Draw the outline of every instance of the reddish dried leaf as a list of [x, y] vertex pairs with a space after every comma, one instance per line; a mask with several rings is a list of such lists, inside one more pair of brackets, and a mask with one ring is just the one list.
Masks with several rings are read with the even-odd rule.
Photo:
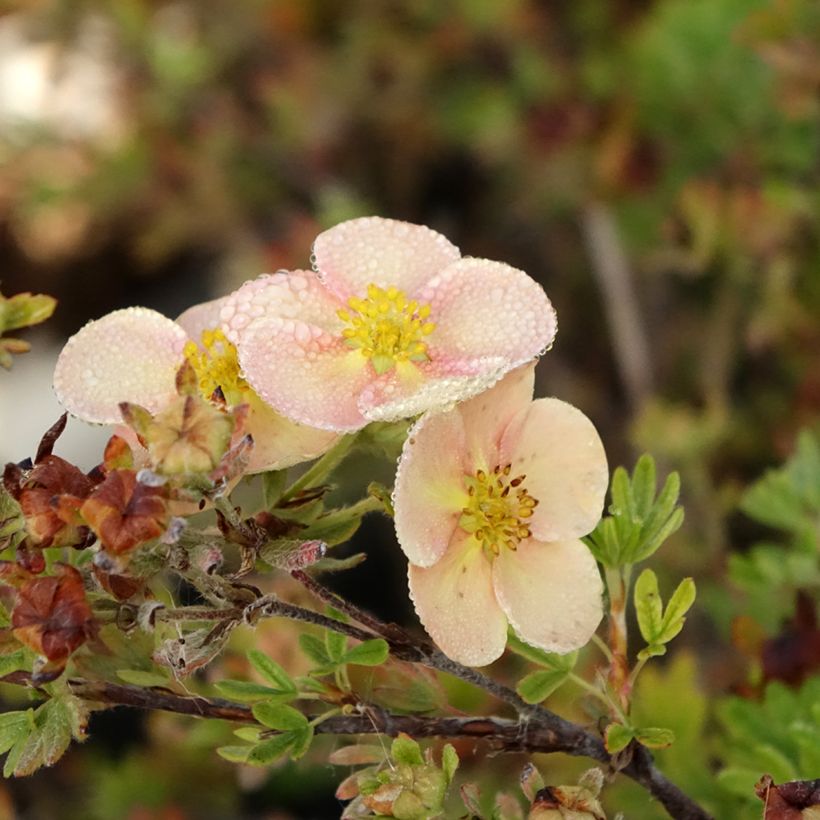
[[145, 586], [145, 579], [132, 576], [126, 573], [120, 573], [112, 572], [102, 566], [95, 564], [92, 569], [95, 577], [102, 587], [117, 600], [125, 601], [131, 598]]
[[55, 567], [55, 575], [30, 579], [21, 586], [11, 618], [12, 627], [16, 638], [52, 662], [64, 660], [94, 633], [93, 616], [85, 595], [82, 577], [75, 568], [58, 563]]
[[43, 461], [46, 457], [51, 455], [55, 444], [60, 435], [62, 434], [66, 427], [68, 414], [64, 412], [61, 417], [46, 432], [40, 441], [34, 463], [38, 464]]
[[764, 820], [813, 820], [820, 815], [820, 779], [808, 781], [792, 781], [777, 786], [770, 775], [764, 775], [755, 787], [756, 794], [764, 803], [765, 809]]
[[812, 598], [803, 591], [798, 591], [795, 617], [786, 625], [778, 635], [764, 642], [760, 654], [765, 681], [778, 680], [796, 686], [820, 669], [820, 629], [817, 622], [816, 606]]
[[133, 469], [134, 465], [133, 453], [128, 443], [121, 436], [115, 435], [110, 438], [105, 447], [102, 466], [104, 474], [116, 469]]
[[162, 488], [143, 485], [136, 480], [136, 473], [131, 470], [113, 470], [83, 504], [80, 511], [83, 518], [99, 538], [106, 550], [116, 555], [128, 552], [138, 545], [161, 535], [166, 529], [168, 514]]

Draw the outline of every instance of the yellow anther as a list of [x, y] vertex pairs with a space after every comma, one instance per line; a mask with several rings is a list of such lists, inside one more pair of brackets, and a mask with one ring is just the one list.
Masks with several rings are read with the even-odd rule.
[[247, 382], [241, 377], [236, 348], [229, 342], [222, 331], [218, 329], [211, 329], [201, 332], [201, 348], [193, 341], [187, 342], [183, 350], [183, 354], [195, 371], [199, 382], [199, 390], [205, 398], [210, 399], [218, 387], [222, 392], [228, 405], [242, 404], [244, 394], [249, 388]]
[[372, 283], [366, 288], [367, 298], [350, 297], [347, 304], [350, 310], [340, 309], [336, 314], [349, 326], [342, 330], [342, 336], [349, 347], [359, 350], [370, 362], [378, 374], [388, 372], [399, 362], [411, 361], [420, 362], [429, 360], [427, 345], [423, 339], [434, 331], [435, 323], [423, 321], [430, 315], [429, 305], [420, 306], [415, 300], [409, 301], [404, 293], [394, 286], [384, 289]]
[[520, 542], [533, 534], [526, 520], [531, 518], [537, 502], [521, 484], [526, 476], [519, 476], [511, 482], [508, 478], [512, 468], [508, 465], [503, 468], [497, 465], [489, 475], [483, 470], [477, 470], [475, 474], [464, 476], [468, 499], [467, 505], [463, 509], [459, 524], [462, 529], [471, 534], [482, 546], [489, 557], [499, 554], [502, 546], [515, 550]]

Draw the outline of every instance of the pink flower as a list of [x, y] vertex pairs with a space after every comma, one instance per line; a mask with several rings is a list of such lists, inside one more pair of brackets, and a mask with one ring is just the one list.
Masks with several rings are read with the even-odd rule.
[[372, 216], [345, 222], [319, 235], [314, 244], [315, 271], [280, 272], [247, 283], [228, 299], [220, 315], [229, 339], [236, 344], [244, 375], [260, 396], [287, 417], [322, 429], [353, 431], [373, 420], [389, 421], [409, 417], [432, 408], [442, 408], [487, 389], [511, 369], [532, 359], [550, 345], [556, 332], [555, 312], [541, 287], [525, 273], [500, 262], [462, 257], [456, 247], [430, 228]]
[[448, 656], [464, 664], [480, 666], [499, 658], [505, 648], [508, 624], [523, 641], [548, 651], [565, 653], [586, 644], [602, 618], [602, 585], [596, 562], [579, 538], [592, 530], [600, 517], [609, 476], [604, 449], [592, 424], [579, 410], [555, 398], [532, 400], [534, 366], [526, 366], [511, 373], [490, 390], [444, 413], [426, 415], [410, 429], [400, 460], [394, 492], [395, 522], [399, 543], [410, 561], [409, 584], [416, 611], [433, 640]]
[[154, 414], [169, 405], [176, 398], [175, 373], [187, 358], [191, 362], [199, 378], [201, 392], [208, 399], [219, 386], [229, 406], [249, 404], [249, 412], [246, 429], [255, 439], [248, 472], [282, 468], [317, 457], [334, 444], [339, 437], [329, 432], [300, 425], [284, 418], [264, 403], [240, 375], [236, 352], [219, 327], [219, 313], [225, 300], [218, 299], [189, 308], [174, 322], [156, 311], [139, 307], [118, 310], [87, 324], [67, 342], [58, 359], [54, 375], [54, 388], [58, 399], [72, 414], [88, 422], [107, 424], [123, 423], [118, 403], [125, 401], [140, 404]]

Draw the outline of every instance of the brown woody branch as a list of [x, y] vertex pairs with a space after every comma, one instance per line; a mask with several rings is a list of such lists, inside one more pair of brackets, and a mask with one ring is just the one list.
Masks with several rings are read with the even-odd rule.
[[[494, 750], [505, 752], [546, 753], [561, 752], [575, 756], [586, 756], [612, 768], [613, 762], [601, 740], [571, 723], [572, 732], [561, 732], [536, 721], [521, 721], [498, 717], [433, 717], [409, 715], [394, 715], [378, 707], [363, 706], [358, 714], [329, 717], [315, 726], [318, 734], [345, 735], [382, 734], [393, 737], [403, 732], [415, 738], [467, 738], [484, 741]], [[250, 707], [222, 699], [180, 695], [166, 690], [75, 679], [70, 681], [71, 691], [82, 699], [110, 706], [121, 706], [247, 723], [255, 723]], [[621, 771], [652, 794], [676, 820], [712, 820], [710, 815], [666, 778], [654, 765], [650, 754], [645, 748], [637, 746], [631, 762]], [[21, 673], [13, 673], [15, 683], [22, 683]]]

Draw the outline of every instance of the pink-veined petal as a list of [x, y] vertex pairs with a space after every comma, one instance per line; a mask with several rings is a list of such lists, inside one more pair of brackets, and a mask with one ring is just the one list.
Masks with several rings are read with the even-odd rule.
[[240, 365], [246, 379], [263, 401], [291, 420], [314, 427], [339, 432], [358, 430], [368, 422], [358, 409], [357, 398], [371, 377], [366, 359], [357, 351], [348, 349], [341, 339], [300, 320], [267, 317], [253, 321], [241, 334], [237, 344]]
[[606, 455], [600, 438], [592, 423], [581, 411], [569, 404], [554, 398], [537, 399], [510, 422], [502, 442], [501, 453], [502, 460], [512, 465], [512, 475], [527, 475], [522, 486], [539, 502], [529, 523], [533, 536], [543, 541], [554, 541], [580, 537], [593, 529], [601, 516], [608, 480]]
[[507, 362], [507, 369], [523, 364], [541, 353], [553, 342], [557, 327], [555, 311], [541, 286], [524, 272], [503, 263], [483, 259], [465, 258], [450, 265], [429, 281], [417, 296], [420, 302], [429, 304], [431, 308], [430, 320], [436, 324], [427, 341], [430, 359], [462, 357], [473, 359], [484, 356], [503, 357]]
[[503, 549], [493, 564], [493, 582], [497, 600], [517, 635], [524, 641], [547, 651], [566, 653], [585, 645], [602, 619], [602, 582], [595, 560], [582, 541], [572, 540], [545, 543], [532, 540], [520, 542], [516, 551]]
[[189, 338], [199, 344], [203, 331], [216, 329], [220, 327], [220, 314], [229, 297], [221, 297], [216, 299], [195, 305], [187, 309], [177, 317], [176, 322], [187, 334]]
[[478, 469], [488, 471], [500, 464], [500, 448], [503, 435], [512, 419], [522, 410], [530, 406], [534, 388], [534, 364], [528, 364], [512, 371], [490, 389], [483, 392], [460, 405], [459, 409], [464, 425], [468, 451], [470, 458], [467, 464], [468, 472], [474, 473]]
[[295, 423], [281, 415], [266, 404], [253, 391], [249, 391], [246, 400], [250, 406], [245, 431], [251, 434], [255, 442], [246, 472], [253, 473], [276, 469], [281, 469], [316, 458], [324, 453], [338, 441], [340, 434]]
[[459, 413], [454, 410], [446, 413], [425, 416], [411, 428], [405, 441], [398, 465], [393, 496], [396, 532], [400, 546], [412, 564], [428, 567], [436, 563], [444, 553], [456, 529], [462, 510], [469, 500], [463, 483], [465, 452], [464, 430]]
[[373, 283], [385, 288], [392, 285], [412, 296], [424, 283], [444, 267], [460, 258], [460, 250], [442, 235], [427, 227], [379, 217], [365, 217], [344, 222], [320, 234], [315, 241], [313, 251], [314, 264], [327, 286], [345, 301], [352, 294], [364, 295], [369, 284]]
[[139, 307], [115, 311], [87, 324], [67, 342], [58, 359], [54, 375], [54, 389], [58, 399], [72, 414], [86, 421], [98, 423], [116, 423], [122, 420], [118, 404], [124, 401], [137, 403], [155, 413], [175, 397], [175, 375], [183, 360], [182, 350], [187, 340], [186, 332], [174, 322], [156, 311]]
[[448, 363], [448, 370], [442, 370], [441, 363], [423, 363], [419, 365], [408, 362], [399, 362], [393, 370], [372, 380], [363, 391], [358, 404], [362, 413], [368, 420], [391, 421], [411, 417], [427, 411], [433, 411], [445, 409], [490, 387], [501, 377], [506, 369], [506, 361], [500, 357], [479, 359], [481, 360], [464, 360]]
[[449, 657], [468, 666], [483, 666], [497, 659], [503, 652], [506, 644], [507, 620], [496, 599], [492, 581], [492, 568], [480, 545], [471, 537], [453, 543], [434, 566], [427, 568], [410, 565], [408, 575], [410, 595], [420, 620], [435, 643]]
[[245, 283], [236, 291], [224, 299], [219, 315], [220, 324], [226, 336], [233, 344], [237, 344], [239, 337], [250, 324], [259, 319], [270, 317], [298, 320], [334, 333], [342, 328], [343, 324], [335, 312], [343, 306], [322, 284], [314, 272], [297, 270], [289, 272], [283, 271], [270, 275], [265, 275]]

